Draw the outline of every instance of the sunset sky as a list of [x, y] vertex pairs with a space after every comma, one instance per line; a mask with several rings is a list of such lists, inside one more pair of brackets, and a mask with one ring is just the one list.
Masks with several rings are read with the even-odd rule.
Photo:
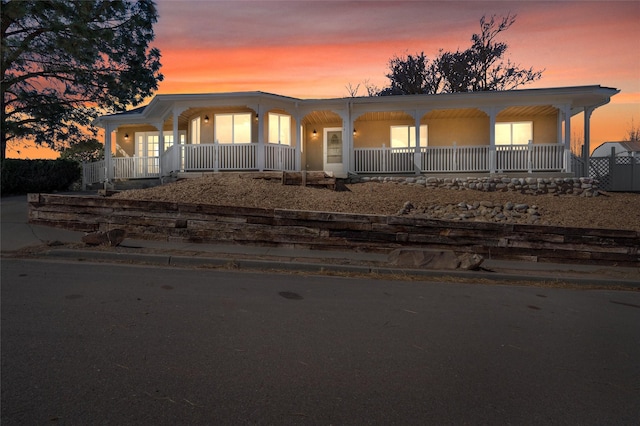
[[[481, 16], [517, 14], [516, 23], [498, 39], [508, 43], [509, 59], [523, 67], [545, 69], [542, 79], [526, 88], [571, 86], [596, 84], [621, 89], [608, 105], [597, 109], [592, 116], [592, 149], [604, 141], [623, 140], [631, 126], [640, 127], [640, 1], [339, 1], [213, 1], [157, 0], [159, 20], [155, 27], [156, 39], [154, 45], [161, 50], [164, 79], [159, 88], [158, 94], [242, 91], [262, 91], [300, 98], [347, 97], [348, 92], [345, 86], [350, 83], [354, 86], [367, 80], [380, 87], [385, 86], [388, 59], [395, 55], [424, 52], [428, 57], [435, 57], [440, 49], [453, 51], [469, 47], [471, 34], [478, 31]], [[20, 157], [49, 157], [52, 153], [16, 146], [7, 156], [16, 158], [15, 148], [22, 151]], [[583, 123], [581, 118], [571, 127], [581, 136]]]

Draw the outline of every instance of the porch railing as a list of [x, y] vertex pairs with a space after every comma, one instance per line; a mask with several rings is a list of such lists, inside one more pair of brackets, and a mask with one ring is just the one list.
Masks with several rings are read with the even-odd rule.
[[415, 167], [414, 162], [415, 148], [391, 148], [383, 147], [381, 148], [358, 148], [354, 149], [355, 162], [355, 173], [384, 173], [415, 172]]
[[105, 160], [101, 160], [95, 162], [82, 164], [82, 184], [83, 188], [86, 188], [86, 185], [94, 184], [95, 183], [104, 182], [106, 177], [105, 173], [106, 171]]
[[256, 168], [256, 159], [257, 145], [253, 144], [236, 144], [232, 145], [212, 144], [190, 144], [188, 145], [179, 145], [180, 152], [179, 165], [179, 170], [190, 171], [213, 170], [215, 171], [224, 170], [248, 170]]
[[285, 145], [273, 144], [267, 144], [264, 146], [265, 152], [264, 160], [265, 160], [264, 168], [267, 170], [296, 171], [296, 148]]
[[508, 171], [554, 171], [563, 169], [564, 165], [564, 146], [559, 144], [534, 144], [530, 143], [525, 145], [496, 146], [497, 163], [496, 167], [499, 172]]
[[[496, 146], [495, 151], [491, 151], [488, 145], [478, 146], [423, 147], [416, 151], [414, 147], [402, 148], [383, 147], [379, 148], [355, 148], [353, 153], [354, 173], [365, 173], [466, 172], [490, 172], [492, 163], [497, 172], [526, 171], [565, 171], [565, 153], [564, 146], [559, 144], [528, 144], [522, 145]], [[152, 178], [159, 177], [161, 163], [163, 174], [177, 171], [270, 170], [296, 171], [298, 167], [296, 160], [296, 148], [284, 145], [266, 144], [260, 149], [258, 144], [184, 144], [170, 147], [161, 157], [112, 157], [112, 177], [119, 179]], [[105, 181], [105, 161], [83, 165], [83, 182], [87, 184]]]
[[465, 146], [459, 147], [455, 145], [451, 147], [426, 147], [421, 152], [421, 170], [432, 172], [482, 172], [489, 171], [489, 146]]
[[178, 158], [180, 148], [173, 145], [168, 148], [160, 158], [161, 168], [164, 176], [172, 172], [177, 171], [180, 167], [180, 158]]
[[112, 157], [113, 171], [114, 169], [113, 177], [119, 179], [129, 179], [152, 178], [159, 177], [159, 163], [160, 159], [157, 155], [150, 157]]
[[[464, 146], [460, 147], [455, 145], [450, 147], [421, 147], [418, 152], [419, 160], [415, 162], [415, 148], [355, 148], [355, 173], [413, 173], [418, 166], [421, 172], [488, 172], [491, 168], [491, 152], [489, 146]], [[496, 170], [500, 172], [511, 171], [561, 171], [564, 167], [564, 146], [557, 144], [529, 144], [523, 145], [496, 146]]]

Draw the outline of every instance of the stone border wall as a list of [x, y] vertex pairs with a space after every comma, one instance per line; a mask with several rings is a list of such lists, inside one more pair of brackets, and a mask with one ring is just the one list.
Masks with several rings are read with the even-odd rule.
[[505, 176], [491, 177], [431, 177], [422, 176], [408, 177], [400, 177], [382, 176], [368, 177], [350, 177], [349, 182], [372, 182], [391, 183], [405, 185], [415, 185], [430, 188], [441, 188], [457, 190], [474, 190], [487, 192], [502, 191], [511, 191], [534, 195], [547, 194], [569, 195], [590, 197], [599, 195], [598, 181], [590, 178], [584, 178], [522, 177], [518, 178]]
[[391, 216], [249, 208], [115, 199], [96, 197], [43, 194], [28, 194], [28, 216], [31, 223], [89, 232], [123, 229], [129, 238], [204, 243], [229, 243], [285, 246], [318, 249], [331, 249], [387, 252], [400, 247], [440, 248], [453, 250], [459, 253], [477, 253], [489, 258], [514, 258], [535, 261], [608, 264], [640, 267], [640, 232], [624, 230], [590, 229], [528, 225], [436, 220], [407, 216]]

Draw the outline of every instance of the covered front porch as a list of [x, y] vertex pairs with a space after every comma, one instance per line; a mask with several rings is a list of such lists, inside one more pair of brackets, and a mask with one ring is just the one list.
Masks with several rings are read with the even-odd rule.
[[589, 120], [592, 111], [618, 91], [598, 86], [581, 88], [514, 91], [509, 92], [387, 97], [302, 100], [259, 92], [198, 95], [158, 95], [147, 107], [121, 114], [101, 117], [98, 123], [105, 128], [105, 160], [83, 166], [83, 180], [85, 184], [133, 179], [164, 178], [192, 172], [257, 171], [327, 171], [341, 178], [349, 175], [394, 174], [553, 172], [572, 174], [574, 157], [570, 151], [571, 116], [584, 111], [585, 144], [588, 144]]

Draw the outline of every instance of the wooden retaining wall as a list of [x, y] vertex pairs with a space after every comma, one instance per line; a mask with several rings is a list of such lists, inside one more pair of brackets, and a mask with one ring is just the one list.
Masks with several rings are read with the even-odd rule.
[[215, 242], [267, 245], [280, 245], [318, 249], [332, 249], [386, 252], [399, 247], [422, 247], [451, 249], [457, 252], [474, 252], [493, 258], [575, 263], [591, 263], [640, 267], [640, 232], [625, 230], [591, 229], [545, 226], [435, 220], [409, 216], [391, 216], [284, 210], [125, 200], [93, 196], [74, 196], [43, 194], [28, 194], [28, 216], [31, 223], [89, 232], [123, 228], [129, 238], [208, 243]]

